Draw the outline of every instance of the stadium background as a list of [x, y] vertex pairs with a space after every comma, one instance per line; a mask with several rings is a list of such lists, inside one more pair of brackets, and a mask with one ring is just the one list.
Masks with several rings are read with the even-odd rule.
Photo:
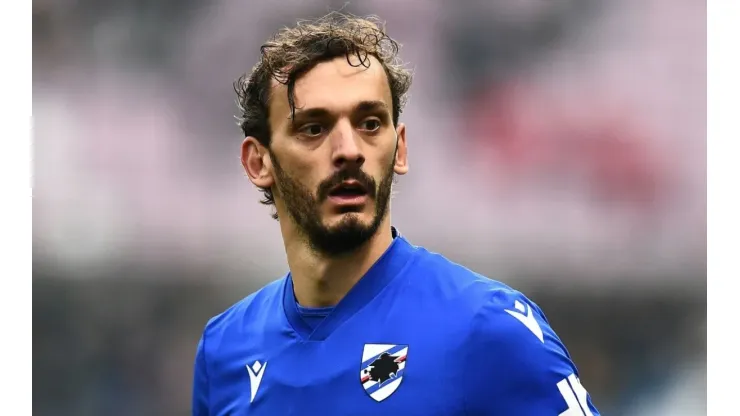
[[33, 210], [33, 407], [38, 415], [173, 415], [188, 414], [193, 356], [198, 338], [207, 319], [286, 271], [278, 227], [241, 170], [232, 81], [256, 62], [260, 43], [278, 27], [339, 9], [358, 14], [377, 14], [387, 21], [389, 33], [403, 44], [402, 57], [417, 69], [410, 102], [402, 118], [408, 124], [411, 172], [400, 180], [393, 204], [394, 222], [409, 239], [523, 291], [542, 307], [572, 353], [584, 383], [604, 415], [705, 415], [706, 343], [706, 4], [692, 0], [458, 0], [377, 0], [352, 2], [315, 0], [210, 0], [33, 0], [34, 205]]

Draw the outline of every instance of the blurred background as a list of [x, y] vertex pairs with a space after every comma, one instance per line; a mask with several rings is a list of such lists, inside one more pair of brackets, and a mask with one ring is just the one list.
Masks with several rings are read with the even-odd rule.
[[208, 319], [287, 271], [279, 229], [241, 169], [232, 82], [256, 63], [260, 45], [276, 28], [339, 9], [361, 15], [376, 14], [386, 21], [389, 33], [403, 44], [402, 56], [417, 72], [403, 120], [408, 126], [411, 173], [400, 180], [393, 205], [394, 223], [411, 240], [525, 292], [542, 307], [572, 353], [583, 382], [604, 415], [705, 415], [706, 343], [706, 3], [693, 0], [368, 0], [351, 2], [324, 0], [53, 0], [33, 0], [34, 211], [33, 216], [33, 407], [38, 415], [183, 415], [189, 412], [192, 366], [197, 341]]

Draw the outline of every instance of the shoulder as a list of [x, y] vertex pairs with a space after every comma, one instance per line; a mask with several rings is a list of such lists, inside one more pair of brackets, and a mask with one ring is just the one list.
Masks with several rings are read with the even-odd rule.
[[417, 247], [417, 258], [414, 264], [414, 272], [417, 276], [418, 287], [426, 287], [443, 293], [446, 299], [459, 300], [472, 314], [479, 314], [482, 308], [490, 308], [493, 304], [502, 307], [514, 307], [514, 301], [526, 299], [522, 294], [503, 282], [485, 276], [449, 259], [441, 254], [430, 251], [422, 247]]
[[565, 348], [548, 321], [542, 309], [532, 300], [522, 292], [498, 280], [492, 279], [454, 262], [439, 254], [418, 248], [420, 254], [415, 266], [421, 286], [427, 288], [421, 290], [433, 290], [442, 294], [442, 298], [452, 302], [448, 306], [457, 312], [464, 311], [460, 319], [465, 319], [468, 325], [467, 331], [472, 350], [477, 346], [488, 349], [496, 348], [502, 357], [512, 353], [521, 358], [521, 352], [528, 351], [535, 356], [555, 352], [569, 359]]
[[[471, 320], [463, 350], [463, 364], [468, 384], [466, 405], [474, 412], [491, 411], [496, 414], [519, 414], [523, 415], [556, 414], [573, 409], [575, 414], [598, 415], [589, 395], [581, 384], [578, 370], [566, 347], [551, 326], [540, 307], [521, 292], [499, 282], [492, 281], [475, 285], [474, 298], [480, 302]], [[490, 397], [498, 398], [494, 403]]]
[[492, 284], [480, 290], [481, 303], [471, 323], [471, 338], [488, 347], [497, 346], [504, 352], [530, 350], [534, 352], [549, 349], [563, 349], [562, 343], [552, 328], [541, 308], [533, 301], [521, 292], [503, 284]]
[[210, 318], [205, 326], [202, 337], [202, 344], [207, 339], [208, 350], [217, 346], [224, 337], [234, 331], [245, 331], [254, 326], [263, 326], [270, 318], [276, 316], [272, 312], [277, 305], [282, 305], [282, 297], [286, 276], [270, 283], [234, 304], [219, 314]]
[[428, 293], [443, 302], [447, 308], [466, 323], [471, 338], [481, 342], [510, 343], [514, 344], [522, 342], [535, 348], [539, 345], [560, 346], [560, 341], [550, 325], [541, 308], [524, 293], [501, 281], [487, 277], [451, 260], [440, 254], [429, 251], [421, 247], [417, 247], [417, 258], [414, 265], [415, 284], [413, 291]]

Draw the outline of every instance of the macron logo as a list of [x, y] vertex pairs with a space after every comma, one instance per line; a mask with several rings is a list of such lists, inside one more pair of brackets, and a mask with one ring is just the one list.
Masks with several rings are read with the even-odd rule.
[[515, 310], [506, 309], [505, 311], [521, 322], [544, 344], [544, 338], [542, 330], [532, 312], [530, 305], [525, 305], [521, 302], [517, 300], [515, 303]]
[[252, 403], [255, 397], [258, 390], [264, 374], [267, 363], [261, 364], [258, 360], [252, 365], [246, 365], [249, 374], [250, 380], [250, 392], [251, 394], [250, 403]]

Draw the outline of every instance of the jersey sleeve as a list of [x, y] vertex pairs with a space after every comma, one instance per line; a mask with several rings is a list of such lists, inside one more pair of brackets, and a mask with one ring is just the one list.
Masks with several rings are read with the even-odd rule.
[[195, 357], [194, 370], [194, 375], [192, 395], [192, 416], [209, 416], [209, 411], [208, 399], [209, 393], [209, 386], [205, 355], [205, 340], [206, 334], [205, 330], [198, 344]]
[[466, 406], [469, 414], [479, 415], [558, 416], [596, 416], [600, 415], [580, 381], [578, 371], [564, 345], [552, 329], [539, 307], [520, 293], [512, 290], [497, 289], [490, 293], [490, 298], [478, 312], [472, 323], [471, 339], [466, 345], [464, 376], [466, 395]]

